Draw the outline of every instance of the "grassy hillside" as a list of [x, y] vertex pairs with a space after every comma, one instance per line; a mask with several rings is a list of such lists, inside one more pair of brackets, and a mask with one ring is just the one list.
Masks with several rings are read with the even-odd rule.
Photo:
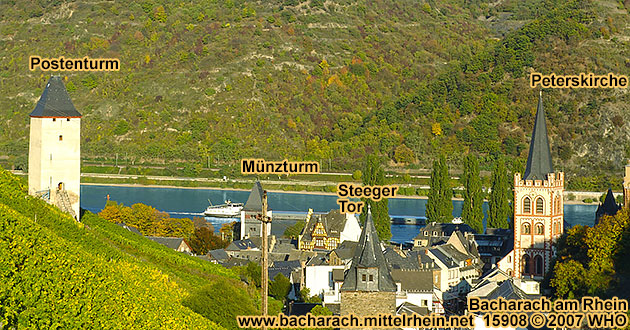
[[[26, 1], [4, 1], [0, 6], [0, 56], [2, 60], [0, 106], [0, 117], [6, 124], [0, 130], [0, 152], [9, 156], [8, 163], [25, 165], [28, 134], [28, 117], [49, 75], [28, 71], [27, 58], [35, 54], [47, 57], [119, 57], [123, 63], [120, 73], [62, 73], [77, 108], [83, 113], [82, 150], [84, 158], [114, 158], [116, 153], [136, 163], [146, 159], [156, 163], [186, 160], [200, 169], [207, 163], [230, 164], [243, 157], [285, 158], [322, 160], [326, 171], [330, 160], [333, 169], [355, 170], [366, 151], [383, 155], [394, 165], [428, 167], [437, 153], [446, 153], [457, 168], [462, 154], [479, 153], [486, 168], [494, 158], [507, 154], [515, 169], [521, 168], [533, 123], [537, 92], [528, 87], [527, 74], [531, 71], [562, 74], [585, 72], [629, 74], [626, 51], [629, 37], [628, 1], [604, 0], [571, 1], [557, 0], [496, 1], [426, 0], [365, 0], [183, 1]], [[630, 126], [627, 90], [583, 90], [546, 90], [545, 97], [555, 162], [570, 175], [595, 175], [594, 171], [618, 171], [625, 158], [630, 158]]]
[[[80, 224], [41, 200], [27, 196], [25, 187], [20, 180], [0, 169], [0, 283], [0, 325], [21, 328], [150, 329], [215, 329], [232, 328], [236, 314], [252, 314], [256, 312], [257, 293], [249, 291], [232, 272], [217, 265], [178, 253], [88, 213]], [[226, 302], [220, 298], [206, 297], [206, 308], [211, 308], [215, 313], [210, 320], [195, 312], [194, 297], [210, 290], [218, 285], [238, 296], [240, 301]]]

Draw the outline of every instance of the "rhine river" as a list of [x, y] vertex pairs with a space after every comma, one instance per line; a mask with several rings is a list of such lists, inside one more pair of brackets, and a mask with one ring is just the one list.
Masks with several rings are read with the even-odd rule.
[[[105, 206], [108, 193], [111, 200], [121, 203], [127, 206], [137, 203], [143, 203], [152, 206], [161, 211], [167, 212], [173, 217], [188, 217], [203, 216], [203, 212], [209, 204], [208, 199], [215, 205], [221, 204], [226, 200], [245, 203], [249, 195], [249, 191], [223, 189], [199, 189], [128, 186], [81, 185], [81, 208], [97, 213]], [[292, 212], [305, 214], [310, 207], [316, 212], [327, 212], [333, 209], [338, 209], [337, 196], [333, 195], [315, 194], [268, 192], [268, 198], [269, 208], [274, 211], [278, 211], [286, 213]], [[424, 218], [427, 199], [409, 198], [391, 198], [389, 202], [389, 213], [392, 218]], [[565, 220], [570, 226], [579, 225], [593, 225], [597, 205], [580, 205], [566, 204], [564, 208]], [[392, 224], [392, 241], [398, 243], [409, 242], [418, 234], [422, 225]], [[272, 233], [280, 237], [285, 228], [296, 221], [280, 220], [272, 223]], [[222, 224], [231, 222], [236, 219], [214, 218], [206, 218], [214, 227], [217, 232]], [[453, 201], [454, 208], [452, 216], [457, 217], [461, 215], [463, 201]], [[487, 203], [484, 203], [484, 213], [487, 214]]]

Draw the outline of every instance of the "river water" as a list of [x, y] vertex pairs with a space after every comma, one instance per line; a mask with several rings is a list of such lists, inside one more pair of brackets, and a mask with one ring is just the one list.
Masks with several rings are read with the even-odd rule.
[[[101, 185], [81, 185], [81, 207], [95, 213], [100, 212], [105, 205], [107, 196], [112, 200], [128, 206], [137, 203], [144, 203], [178, 218], [187, 217], [203, 216], [203, 212], [209, 204], [208, 199], [215, 205], [221, 204], [226, 200], [243, 203], [248, 199], [249, 191], [222, 189], [196, 189], [178, 188], [113, 186]], [[333, 195], [293, 193], [281, 193], [269, 192], [268, 197], [269, 208], [275, 211], [301, 213], [305, 214], [310, 207], [316, 212], [327, 212], [333, 209], [338, 209], [337, 196]], [[421, 218], [425, 216], [426, 199], [408, 198], [394, 198], [389, 200], [389, 214], [395, 218]], [[564, 205], [565, 220], [570, 226], [579, 225], [593, 225], [597, 205]], [[419, 232], [422, 225], [392, 224], [392, 241], [399, 243], [411, 241]], [[281, 235], [286, 227], [296, 221], [282, 220], [272, 222], [272, 234]], [[214, 227], [217, 232], [222, 224], [234, 221], [234, 219], [214, 218], [206, 218]], [[454, 201], [453, 217], [461, 216], [463, 201]], [[488, 207], [486, 202], [483, 208], [486, 215]]]

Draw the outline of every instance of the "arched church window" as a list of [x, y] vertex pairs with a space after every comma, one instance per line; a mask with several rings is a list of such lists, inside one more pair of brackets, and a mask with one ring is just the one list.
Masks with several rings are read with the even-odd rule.
[[544, 233], [544, 226], [541, 224], [537, 224], [536, 227], [536, 234], [539, 235], [543, 235]]
[[531, 234], [531, 228], [529, 223], [524, 223], [522, 226], [522, 234]]
[[534, 258], [535, 270], [535, 274], [538, 275], [542, 275], [543, 273], [543, 260], [541, 256], [537, 256]]
[[522, 258], [522, 272], [524, 275], [528, 275], [531, 274], [531, 262], [529, 255], [525, 254]]
[[536, 201], [536, 214], [543, 214], [544, 210], [544, 201], [542, 197], [538, 197]]
[[562, 213], [562, 201], [559, 195], [558, 197], [557, 195], [556, 200], [556, 209], [555, 213], [558, 214]]
[[529, 197], [525, 197], [523, 201], [523, 213], [528, 214], [526, 213], [531, 213], [531, 201]]

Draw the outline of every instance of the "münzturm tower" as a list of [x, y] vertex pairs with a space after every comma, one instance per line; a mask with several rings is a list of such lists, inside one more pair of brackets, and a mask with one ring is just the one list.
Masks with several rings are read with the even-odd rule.
[[529, 154], [525, 172], [521, 178], [521, 173], [515, 173], [514, 178], [514, 248], [512, 257], [513, 273], [514, 277], [531, 276], [536, 279], [542, 279], [549, 270], [551, 259], [555, 253], [553, 244], [562, 235], [564, 222], [563, 211], [564, 172], [554, 172], [549, 144], [541, 92], [539, 99], [535, 122], [531, 140]]
[[30, 114], [30, 130], [28, 176], [29, 194], [42, 197], [52, 204], [70, 214], [78, 220], [80, 200], [80, 121], [82, 116], [75, 108], [60, 77], [54, 75], [48, 82], [35, 108]]

